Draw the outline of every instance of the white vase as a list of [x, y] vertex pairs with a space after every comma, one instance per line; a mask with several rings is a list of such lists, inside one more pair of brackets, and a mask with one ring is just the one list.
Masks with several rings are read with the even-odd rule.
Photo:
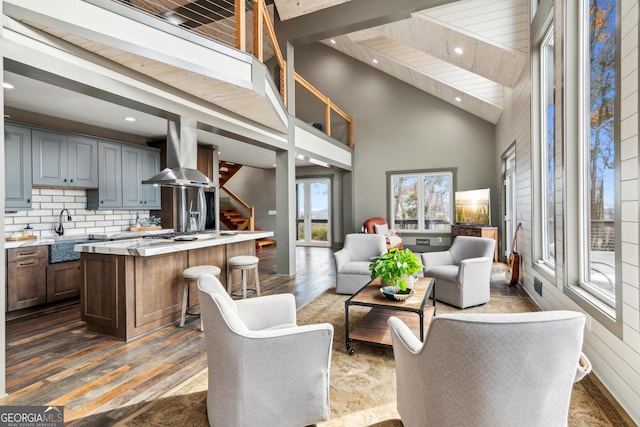
[[405, 281], [406, 287], [408, 289], [412, 289], [414, 285], [414, 276], [412, 275], [405, 275], [400, 278]]

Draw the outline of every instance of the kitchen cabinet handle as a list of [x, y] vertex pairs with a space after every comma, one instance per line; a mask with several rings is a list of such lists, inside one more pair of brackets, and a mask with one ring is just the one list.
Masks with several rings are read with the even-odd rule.
[[32, 266], [37, 264], [37, 261], [24, 261], [26, 262], [22, 262], [18, 263], [18, 267], [23, 267]]
[[64, 177], [63, 182], [65, 182], [66, 184], [67, 180], [66, 177], [65, 179]]
[[36, 255], [38, 253], [35, 251], [19, 251], [17, 254], [17, 256], [21, 257], [28, 256]]

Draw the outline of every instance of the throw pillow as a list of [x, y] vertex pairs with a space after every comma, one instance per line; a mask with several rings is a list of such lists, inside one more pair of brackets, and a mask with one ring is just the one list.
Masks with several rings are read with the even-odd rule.
[[385, 234], [389, 231], [388, 224], [374, 224], [374, 227], [376, 234], [382, 234], [387, 235]]

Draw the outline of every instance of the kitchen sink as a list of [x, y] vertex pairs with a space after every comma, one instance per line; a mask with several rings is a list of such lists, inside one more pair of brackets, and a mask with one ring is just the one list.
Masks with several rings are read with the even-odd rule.
[[96, 243], [103, 240], [94, 240], [86, 238], [72, 239], [65, 238], [63, 239], [55, 240], [49, 247], [49, 264], [78, 260], [80, 259], [80, 252], [73, 251], [76, 244], [87, 243]]

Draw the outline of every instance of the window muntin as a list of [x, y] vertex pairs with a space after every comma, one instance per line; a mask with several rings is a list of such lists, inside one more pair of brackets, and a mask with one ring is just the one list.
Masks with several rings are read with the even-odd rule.
[[391, 218], [393, 218], [393, 227], [400, 230], [421, 232], [428, 231], [447, 231], [453, 219], [453, 171], [448, 171], [426, 172], [402, 174], [390, 174], [391, 202]]
[[584, 86], [585, 101], [582, 106], [583, 110], [583, 131], [585, 136], [581, 143], [581, 165], [582, 169], [580, 187], [582, 213], [580, 224], [580, 246], [582, 250], [580, 264], [580, 282], [582, 289], [615, 308], [616, 264], [615, 254], [616, 236], [614, 220], [616, 205], [615, 183], [616, 155], [616, 121], [618, 88], [616, 87], [618, 68], [616, 49], [617, 49], [617, 5], [615, 0], [583, 0], [589, 5], [584, 9], [587, 16], [582, 21], [586, 24], [583, 29], [584, 44], [583, 48]]
[[555, 72], [554, 49], [554, 30], [552, 25], [548, 30], [540, 46], [541, 104], [540, 120], [541, 150], [541, 181], [540, 198], [541, 202], [542, 250], [542, 260], [549, 267], [553, 269], [555, 265], [555, 224], [556, 217], [555, 210], [555, 128]]

